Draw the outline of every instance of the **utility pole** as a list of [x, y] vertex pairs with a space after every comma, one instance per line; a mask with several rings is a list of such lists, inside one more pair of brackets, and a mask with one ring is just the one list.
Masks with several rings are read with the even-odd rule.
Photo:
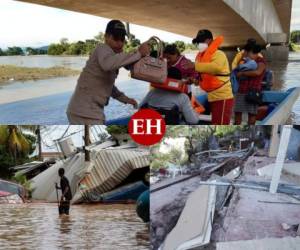
[[275, 166], [274, 166], [272, 178], [269, 191], [271, 192], [269, 193], [275, 194], [277, 191], [279, 183], [282, 170], [284, 165], [284, 161], [285, 161], [289, 143], [291, 135], [292, 129], [293, 127], [290, 125], [284, 125], [283, 127], [279, 146], [279, 150], [276, 159]]
[[130, 43], [132, 39], [132, 36], [130, 32], [130, 23], [128, 22], [126, 22], [126, 29]]
[[88, 162], [90, 161], [90, 153], [87, 149], [87, 147], [90, 143], [90, 136], [89, 129], [89, 125], [84, 125], [84, 149], [85, 157], [85, 161]]
[[42, 161], [42, 151], [41, 138], [40, 125], [37, 125], [36, 132], [38, 144], [38, 157], [39, 161]]

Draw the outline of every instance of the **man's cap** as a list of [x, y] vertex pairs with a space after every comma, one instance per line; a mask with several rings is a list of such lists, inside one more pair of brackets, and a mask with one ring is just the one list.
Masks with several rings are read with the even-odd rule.
[[107, 25], [105, 33], [108, 34], [113, 35], [113, 37], [118, 39], [119, 38], [124, 39], [127, 34], [127, 32], [124, 24], [119, 20], [111, 20]]
[[205, 42], [205, 40], [209, 39], [213, 39], [213, 35], [212, 35], [211, 31], [204, 29], [202, 30], [200, 30], [197, 35], [192, 41], [193, 44], [201, 43]]

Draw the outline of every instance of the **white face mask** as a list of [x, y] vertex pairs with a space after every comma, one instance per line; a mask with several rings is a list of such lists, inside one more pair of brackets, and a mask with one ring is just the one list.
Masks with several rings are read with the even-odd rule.
[[206, 43], [199, 43], [198, 46], [199, 52], [203, 52], [208, 48], [208, 44]]

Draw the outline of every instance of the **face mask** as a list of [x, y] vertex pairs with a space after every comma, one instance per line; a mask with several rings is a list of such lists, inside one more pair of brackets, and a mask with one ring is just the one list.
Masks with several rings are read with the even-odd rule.
[[208, 44], [206, 43], [199, 43], [198, 46], [199, 52], [203, 52], [208, 48]]

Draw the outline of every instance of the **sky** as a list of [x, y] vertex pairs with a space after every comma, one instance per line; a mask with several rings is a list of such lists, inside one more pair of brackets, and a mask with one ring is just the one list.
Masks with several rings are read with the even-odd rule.
[[[43, 152], [57, 152], [58, 150], [58, 145], [59, 144], [55, 143], [55, 140], [62, 138], [67, 138], [71, 137], [71, 138], [73, 142], [76, 147], [82, 147], [84, 142], [83, 140], [84, 134], [84, 126], [82, 125], [52, 125], [50, 126], [43, 126], [41, 127], [42, 149]], [[96, 126], [91, 126], [90, 129], [90, 139], [92, 143], [99, 140], [99, 136], [98, 135], [102, 133], [106, 133], [106, 131], [105, 126], [98, 125]], [[37, 154], [37, 149], [36, 152]]]
[[[39, 47], [47, 45], [51, 43], [59, 42], [61, 38], [67, 38], [72, 41], [91, 39], [101, 31], [103, 32], [109, 19], [68, 11], [31, 4], [10, 0], [0, 0], [0, 48], [4, 49], [9, 46], [34, 47]], [[191, 42], [190, 38], [155, 29], [132, 24], [130, 27], [132, 33], [143, 42], [153, 35], [158, 35], [162, 40], [171, 41], [182, 40], [186, 42]], [[294, 0], [292, 23], [291, 30], [300, 29], [300, 0]]]

